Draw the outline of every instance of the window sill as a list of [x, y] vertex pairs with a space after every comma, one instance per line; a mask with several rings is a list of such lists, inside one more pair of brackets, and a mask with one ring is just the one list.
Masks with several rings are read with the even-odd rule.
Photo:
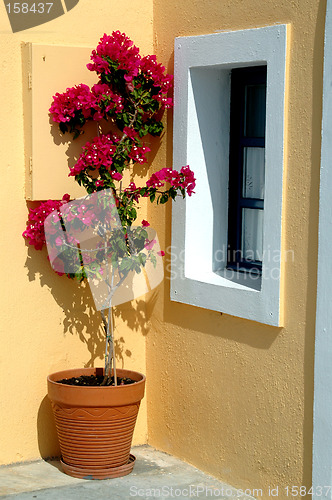
[[188, 274], [186, 278], [203, 283], [219, 286], [233, 288], [241, 290], [252, 290], [256, 292], [261, 290], [261, 284], [262, 280], [260, 275], [253, 275], [249, 273], [238, 272], [230, 269], [226, 269], [218, 271], [212, 272], [198, 270], [193, 273]]

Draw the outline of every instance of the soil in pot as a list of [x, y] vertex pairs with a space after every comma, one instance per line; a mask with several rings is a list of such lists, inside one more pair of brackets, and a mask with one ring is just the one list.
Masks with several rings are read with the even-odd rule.
[[[73, 377], [66, 379], [57, 380], [56, 382], [68, 385], [79, 386], [101, 386], [105, 376], [91, 375], [81, 375], [83, 376]], [[117, 385], [126, 385], [135, 383], [136, 381], [131, 379], [127, 377], [117, 377]], [[107, 383], [106, 386], [115, 386], [114, 382], [114, 378], [112, 375], [111, 379], [111, 383]]]

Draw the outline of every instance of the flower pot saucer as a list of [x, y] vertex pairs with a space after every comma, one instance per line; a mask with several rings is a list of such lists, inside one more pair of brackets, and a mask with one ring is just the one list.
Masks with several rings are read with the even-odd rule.
[[90, 467], [86, 468], [77, 466], [72, 466], [65, 463], [62, 459], [60, 460], [63, 470], [66, 474], [76, 478], [94, 480], [99, 480], [115, 478], [124, 476], [130, 474], [133, 470], [136, 459], [134, 455], [130, 454], [129, 459], [127, 463], [121, 466], [105, 468], [99, 468], [97, 467], [93, 469]]

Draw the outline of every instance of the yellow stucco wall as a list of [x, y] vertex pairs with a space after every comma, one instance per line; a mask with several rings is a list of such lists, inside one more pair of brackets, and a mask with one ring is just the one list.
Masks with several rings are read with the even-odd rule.
[[[318, 199], [324, 22], [326, 4], [324, 0], [242, 0], [198, 1], [154, 0], [154, 32], [156, 53], [169, 70], [173, 71], [173, 45], [175, 37], [212, 33], [216, 30], [236, 30], [290, 22], [289, 70], [287, 102], [285, 184], [283, 211], [283, 248], [294, 251], [294, 262], [290, 258], [285, 265], [284, 282], [284, 328], [277, 328], [169, 301], [169, 275], [155, 305], [151, 330], [147, 338], [148, 414], [149, 443], [181, 458], [239, 488], [261, 488], [268, 499], [268, 486], [283, 488], [288, 485], [311, 485], [312, 439], [313, 363], [316, 283]], [[171, 216], [170, 207], [163, 207], [163, 218], [152, 209], [149, 216], [166, 248], [171, 244], [170, 224]], [[167, 140], [159, 154], [159, 162], [166, 160], [168, 166], [172, 165], [172, 113], [168, 114]]]
[[[143, 54], [152, 53], [152, 1], [118, 2], [114, 0], [97, 0], [99, 2], [83, 1], [65, 15], [38, 27], [12, 34], [4, 5], [0, 4], [1, 90], [0, 100], [1, 116], [1, 157], [2, 161], [0, 190], [1, 220], [1, 247], [0, 251], [1, 271], [1, 345], [0, 464], [14, 462], [59, 454], [58, 447], [48, 401], [46, 397], [46, 374], [65, 368], [94, 365], [102, 367], [103, 344], [98, 329], [99, 319], [94, 310], [89, 290], [54, 273], [47, 262], [46, 253], [28, 249], [21, 235], [25, 227], [27, 212], [25, 193], [21, 42], [95, 47], [103, 34], [116, 30], [125, 31], [140, 48]], [[125, 363], [126, 367], [145, 372], [145, 335], [146, 320], [143, 301], [138, 301], [135, 306], [139, 313], [135, 315], [129, 304], [119, 308], [117, 322], [118, 355]], [[142, 402], [134, 443], [146, 443], [146, 404]]]
[[[8, 377], [8, 383], [1, 383], [0, 428], [0, 464], [54, 455], [59, 452], [46, 395], [46, 376], [50, 372], [73, 366], [100, 365], [103, 347], [98, 331], [99, 320], [94, 311], [89, 290], [54, 274], [46, 261], [46, 253], [28, 249], [21, 236], [28, 215], [24, 196], [24, 148], [21, 57], [20, 42], [95, 46], [103, 33], [118, 29], [127, 33], [145, 54], [154, 50], [169, 72], [173, 70], [173, 37], [209, 33], [218, 30], [242, 29], [281, 23], [290, 23], [288, 120], [286, 124], [287, 169], [285, 186], [283, 239], [284, 248], [294, 250], [295, 261], [286, 263], [284, 286], [284, 328], [280, 329], [169, 301], [169, 272], [162, 287], [148, 297], [147, 304], [142, 300], [119, 308], [117, 323], [118, 353], [126, 365], [147, 373], [149, 390], [141, 409], [134, 443], [144, 443], [149, 430], [149, 442], [156, 447], [178, 456], [238, 487], [261, 488], [276, 486], [310, 484], [311, 474], [313, 371], [320, 137], [323, 35], [324, 31], [325, 0], [248, 0], [170, 1], [155, 0], [131, 3], [99, 0], [97, 10], [94, 2], [81, 2], [67, 14], [44, 25], [16, 34], [11, 33], [4, 6], [0, 6], [1, 79], [1, 141], [2, 175], [0, 204], [2, 216], [1, 261], [1, 377]], [[148, 217], [165, 248], [171, 244], [171, 208], [167, 207], [149, 208]], [[154, 163], [155, 168], [172, 164], [172, 112], [169, 112], [167, 133]]]

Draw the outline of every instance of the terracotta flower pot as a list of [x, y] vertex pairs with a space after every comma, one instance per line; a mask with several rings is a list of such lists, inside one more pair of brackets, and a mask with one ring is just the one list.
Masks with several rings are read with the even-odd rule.
[[103, 479], [124, 476], [133, 470], [135, 458], [130, 453], [132, 438], [141, 399], [144, 395], [145, 383], [145, 376], [137, 372], [117, 369], [117, 377], [129, 377], [137, 382], [132, 384], [117, 386], [74, 386], [58, 383], [57, 380], [83, 375], [103, 375], [103, 368], [80, 368], [82, 369], [67, 370], [54, 373], [48, 376], [48, 396], [51, 400], [62, 456], [62, 465], [65, 472], [71, 476], [90, 479]]

